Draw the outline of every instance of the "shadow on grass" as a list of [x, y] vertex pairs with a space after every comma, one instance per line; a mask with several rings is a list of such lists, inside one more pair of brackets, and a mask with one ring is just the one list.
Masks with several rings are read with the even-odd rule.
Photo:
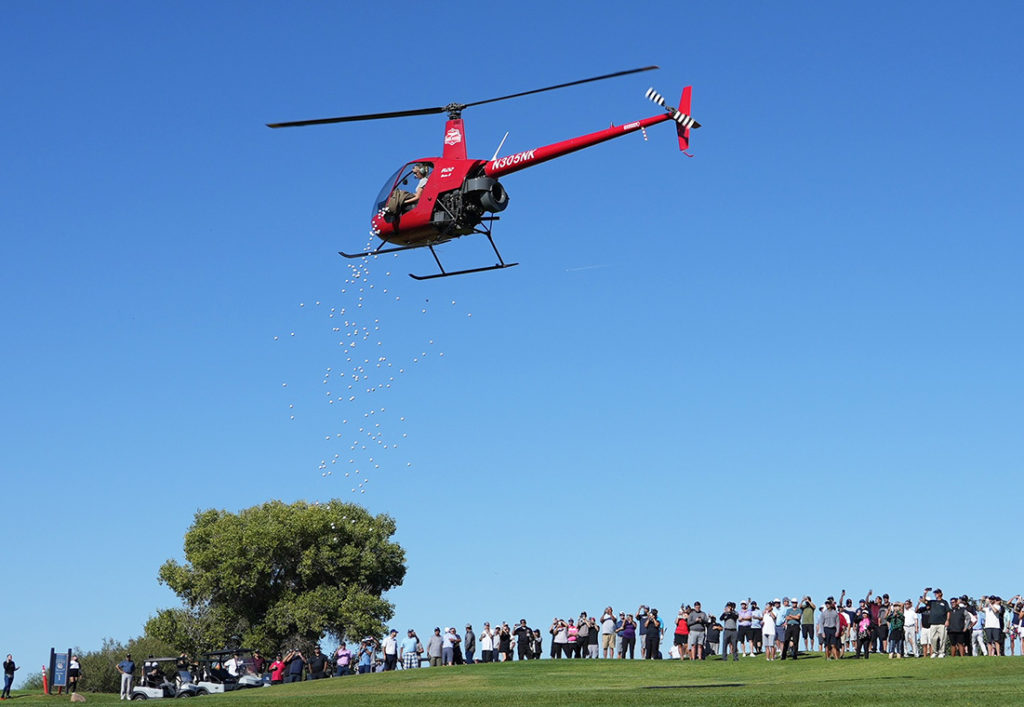
[[722, 684], [710, 684], [688, 685], [656, 685], [644, 686], [644, 689], [698, 689], [717, 688], [740, 687], [744, 687], [746, 683], [724, 683]]

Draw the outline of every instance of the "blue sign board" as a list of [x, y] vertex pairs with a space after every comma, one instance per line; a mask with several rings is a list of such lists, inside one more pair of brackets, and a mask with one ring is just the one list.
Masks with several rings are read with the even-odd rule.
[[70, 649], [66, 653], [56, 654], [54, 649], [51, 647], [50, 666], [51, 682], [50, 687], [66, 687], [68, 683], [68, 669], [72, 653]]

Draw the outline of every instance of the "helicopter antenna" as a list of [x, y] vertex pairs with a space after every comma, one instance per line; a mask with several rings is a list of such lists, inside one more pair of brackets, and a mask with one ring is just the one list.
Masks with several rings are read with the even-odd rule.
[[505, 141], [509, 135], [509, 133], [507, 130], [505, 134], [500, 142], [494, 154], [491, 159], [492, 162], [496, 160], [499, 152]]

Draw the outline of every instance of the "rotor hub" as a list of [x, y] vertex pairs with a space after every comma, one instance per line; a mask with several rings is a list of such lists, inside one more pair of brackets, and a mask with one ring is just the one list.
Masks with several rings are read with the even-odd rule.
[[446, 105], [443, 109], [448, 112], [449, 119], [454, 120], [461, 119], [461, 112], [467, 106], [464, 104], [452, 102]]

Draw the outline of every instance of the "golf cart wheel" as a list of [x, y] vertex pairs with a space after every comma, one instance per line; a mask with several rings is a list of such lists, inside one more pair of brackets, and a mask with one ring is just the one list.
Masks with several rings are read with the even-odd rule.
[[133, 701], [147, 700], [149, 698], [145, 694], [141, 693], [133, 693], [130, 699]]
[[192, 696], [190, 692], [184, 692], [177, 695], [175, 696], [178, 698], [189, 698]]
[[196, 690], [196, 696], [204, 696], [209, 694], [208, 690], [204, 688], [200, 688]]

